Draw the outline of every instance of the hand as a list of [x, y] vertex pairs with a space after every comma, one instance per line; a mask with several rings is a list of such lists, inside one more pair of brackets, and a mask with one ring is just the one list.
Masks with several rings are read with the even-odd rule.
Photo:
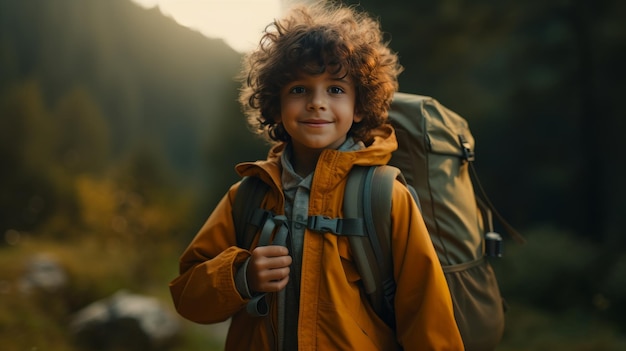
[[288, 282], [290, 269], [289, 267], [292, 262], [292, 259], [286, 247], [273, 245], [256, 247], [253, 251], [247, 269], [247, 276], [248, 284], [252, 291], [257, 292], [276, 292], [282, 290]]

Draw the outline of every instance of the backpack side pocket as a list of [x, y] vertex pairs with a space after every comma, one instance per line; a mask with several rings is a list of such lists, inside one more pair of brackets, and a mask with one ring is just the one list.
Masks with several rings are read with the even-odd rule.
[[453, 302], [455, 318], [465, 345], [466, 351], [477, 351], [494, 350], [501, 340], [505, 328], [504, 302], [501, 296], [495, 274], [487, 259], [482, 258], [475, 261], [451, 266], [443, 266], [444, 273], [449, 286]]

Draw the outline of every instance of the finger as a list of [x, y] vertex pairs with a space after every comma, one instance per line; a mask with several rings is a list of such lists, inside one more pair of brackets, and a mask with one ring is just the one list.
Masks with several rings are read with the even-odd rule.
[[267, 246], [260, 246], [254, 249], [253, 252], [253, 256], [255, 253], [261, 256], [270, 257], [274, 257], [285, 256], [289, 254], [289, 250], [286, 247], [282, 246], [274, 245], [271, 245]]
[[257, 270], [280, 268], [289, 266], [292, 262], [292, 258], [288, 255], [280, 256], [263, 256], [268, 253], [261, 250], [257, 251], [255, 250], [252, 255], [249, 265]]
[[290, 271], [289, 266], [292, 260], [290, 256], [268, 258], [266, 257], [253, 258], [249, 261], [247, 273], [247, 279], [250, 286], [254, 291], [265, 292], [270, 292], [275, 291], [275, 288], [264, 285], [270, 282], [279, 282], [288, 276]]
[[277, 269], [281, 268], [288, 267], [291, 265], [292, 261], [292, 257], [290, 256], [282, 256], [278, 257], [274, 257], [266, 258], [266, 268], [271, 269]]
[[285, 288], [289, 280], [289, 276], [288, 275], [283, 278], [283, 279], [271, 281], [268, 281], [262, 284], [261, 283], [260, 290], [258, 291], [265, 292], [277, 292]]
[[259, 277], [260, 275], [260, 281], [270, 282], [274, 282], [279, 281], [289, 276], [290, 268], [288, 267], [282, 267], [284, 268], [280, 268], [267, 270], [260, 272]]

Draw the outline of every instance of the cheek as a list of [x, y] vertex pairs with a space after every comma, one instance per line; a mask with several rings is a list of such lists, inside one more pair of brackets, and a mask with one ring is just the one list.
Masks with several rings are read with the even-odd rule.
[[284, 102], [280, 104], [280, 109], [279, 107], [276, 119], [278, 121], [285, 119], [294, 114], [296, 110], [294, 104], [288, 102]]

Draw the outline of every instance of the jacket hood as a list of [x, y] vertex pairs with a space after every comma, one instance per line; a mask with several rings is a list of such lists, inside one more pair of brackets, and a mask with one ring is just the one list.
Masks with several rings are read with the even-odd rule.
[[[353, 151], [340, 151], [332, 149], [324, 150], [320, 156], [316, 168], [316, 175], [321, 168], [324, 174], [332, 174], [339, 179], [345, 177], [354, 165], [364, 166], [381, 165], [385, 164], [390, 160], [392, 152], [397, 149], [397, 142], [395, 132], [391, 125], [386, 124], [372, 131], [372, 139], [371, 143], [361, 150]], [[259, 177], [268, 183], [280, 184], [280, 158], [286, 147], [287, 143], [281, 143], [272, 147], [269, 152], [266, 160], [261, 160], [254, 162], [247, 162], [239, 164], [235, 168], [240, 176], [255, 176]]]

